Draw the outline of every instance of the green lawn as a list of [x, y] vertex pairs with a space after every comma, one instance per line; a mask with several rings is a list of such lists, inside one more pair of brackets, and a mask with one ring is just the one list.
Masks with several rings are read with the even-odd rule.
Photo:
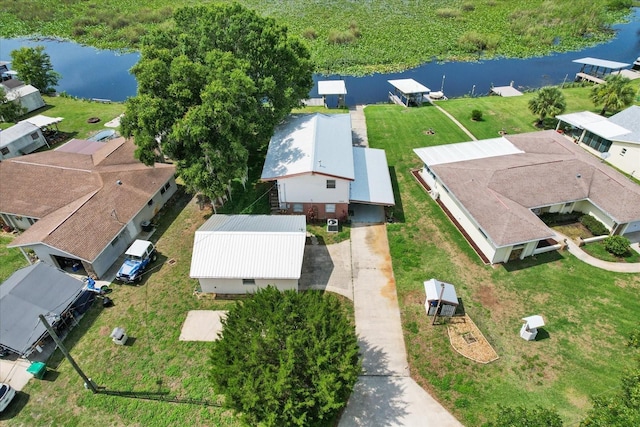
[[19, 249], [15, 248], [8, 249], [7, 246], [13, 240], [14, 236], [11, 234], [0, 231], [0, 284], [13, 274], [18, 269], [27, 266], [28, 263]]
[[[305, 39], [318, 70], [327, 73], [356, 74], [404, 69], [413, 67], [436, 58], [440, 60], [473, 60], [498, 56], [515, 57], [541, 56], [554, 51], [568, 51], [610, 39], [614, 34], [609, 28], [610, 24], [624, 20], [625, 11], [613, 11], [610, 5], [624, 3], [607, 0], [557, 0], [553, 2], [541, 0], [500, 0], [447, 2], [440, 0], [409, 1], [403, 0], [369, 1], [328, 1], [291, 0], [287, 1], [239, 0], [242, 4], [287, 26], [292, 33]], [[142, 36], [151, 28], [167, 28], [173, 9], [198, 3], [191, 0], [150, 0], [138, 1], [104, 0], [99, 2], [35, 0], [3, 1], [0, 17], [0, 35], [4, 37], [34, 34], [72, 39], [94, 46], [125, 48], [137, 47]]]
[[595, 257], [605, 261], [614, 262], [621, 262], [636, 263], [640, 262], [640, 254], [634, 250], [630, 249], [625, 256], [621, 257], [617, 257], [606, 250], [603, 242], [593, 242], [595, 243], [590, 243], [583, 246], [582, 249], [589, 254]]
[[[431, 392], [467, 426], [476, 426], [493, 418], [497, 403], [529, 406], [535, 404], [556, 408], [567, 425], [575, 425], [590, 405], [589, 396], [605, 393], [618, 386], [622, 371], [633, 364], [631, 352], [625, 345], [627, 336], [638, 324], [640, 276], [610, 273], [586, 265], [567, 253], [549, 253], [504, 266], [485, 266], [437, 205], [416, 182], [409, 171], [421, 163], [411, 148], [440, 143], [449, 143], [465, 140], [464, 135], [447, 129], [446, 119], [434, 108], [428, 107], [407, 110], [397, 106], [370, 106], [365, 109], [370, 146], [386, 149], [390, 167], [396, 177], [403, 222], [388, 225], [390, 246], [412, 376]], [[454, 284], [469, 314], [498, 352], [500, 359], [488, 365], [479, 365], [458, 355], [450, 346], [445, 327], [431, 325], [424, 312], [424, 291], [422, 282], [433, 277]], [[532, 116], [512, 106], [521, 100], [501, 100], [505, 105], [498, 108], [500, 98], [467, 101], [469, 110], [479, 101], [497, 111], [514, 113], [513, 126], [520, 126], [531, 121]], [[542, 314], [547, 324], [538, 341], [526, 342], [519, 337], [520, 319], [531, 314]], [[433, 124], [438, 140], [422, 135], [421, 130]], [[450, 110], [464, 101], [448, 102], [439, 104]], [[489, 134], [475, 129], [481, 137]]]

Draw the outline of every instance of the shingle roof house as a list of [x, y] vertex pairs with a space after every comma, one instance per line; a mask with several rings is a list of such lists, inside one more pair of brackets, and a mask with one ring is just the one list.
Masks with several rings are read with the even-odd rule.
[[640, 187], [563, 136], [554, 131], [520, 134], [487, 140], [424, 148], [414, 150], [425, 164], [419, 174], [431, 189], [433, 195], [441, 201], [491, 264], [498, 263], [535, 254], [540, 245], [555, 234], [537, 217], [540, 213], [580, 211], [594, 216], [614, 233], [623, 234], [640, 231]]
[[141, 223], [151, 219], [177, 189], [174, 179], [175, 166], [166, 164], [157, 164], [153, 167], [146, 166], [134, 158], [135, 146], [132, 141], [121, 138], [109, 141], [91, 155], [78, 152], [48, 151], [11, 159], [0, 162], [0, 216], [4, 222], [15, 228], [24, 230], [10, 246], [33, 250], [40, 259], [50, 264], [63, 268], [72, 263], [81, 263], [88, 272], [102, 276], [141, 230]]

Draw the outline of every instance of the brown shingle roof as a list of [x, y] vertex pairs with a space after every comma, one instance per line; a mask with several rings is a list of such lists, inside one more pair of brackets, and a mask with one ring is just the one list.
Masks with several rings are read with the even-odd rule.
[[59, 249], [89, 262], [93, 261], [130, 220], [144, 207], [151, 198], [176, 172], [172, 165], [160, 164], [149, 168], [133, 158], [135, 147], [133, 143], [120, 138], [108, 141], [102, 149], [92, 155], [49, 151], [0, 162], [0, 212], [40, 218], [37, 222], [13, 241], [11, 246], [21, 246], [40, 242]]
[[640, 220], [640, 187], [613, 169], [554, 131], [531, 133], [505, 136], [508, 140], [525, 153], [508, 155], [436, 165], [430, 167], [445, 185], [458, 199], [475, 219], [484, 231], [497, 246], [503, 246], [550, 237], [551, 232], [530, 209], [534, 208], [588, 199], [620, 223]]

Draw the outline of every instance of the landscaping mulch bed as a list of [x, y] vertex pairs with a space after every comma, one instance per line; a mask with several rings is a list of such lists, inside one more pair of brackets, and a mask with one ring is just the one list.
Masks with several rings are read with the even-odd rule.
[[467, 314], [461, 317], [452, 317], [447, 327], [450, 342], [455, 351], [467, 358], [479, 363], [487, 364], [498, 359], [498, 355], [479, 329]]

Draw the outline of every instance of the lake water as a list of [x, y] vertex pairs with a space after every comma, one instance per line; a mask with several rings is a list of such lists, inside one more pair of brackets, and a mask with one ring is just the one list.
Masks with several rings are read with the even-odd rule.
[[[413, 78], [434, 91], [443, 90], [448, 97], [458, 97], [468, 95], [486, 95], [492, 86], [508, 86], [513, 80], [515, 88], [524, 89], [535, 88], [550, 84], [561, 84], [565, 78], [571, 82], [581, 65], [570, 62], [575, 59], [589, 56], [631, 64], [640, 54], [640, 9], [636, 8], [629, 23], [616, 25], [617, 37], [610, 42], [579, 51], [527, 59], [499, 59], [476, 62], [449, 62], [440, 64], [433, 62], [400, 73], [378, 74], [363, 77], [343, 76], [324, 76], [314, 75], [314, 81], [341, 78], [345, 80], [348, 93], [346, 100], [348, 105], [386, 102], [388, 93], [392, 88], [386, 80], [402, 78]], [[92, 48], [73, 43], [45, 39], [37, 41], [24, 39], [0, 39], [0, 60], [10, 61], [10, 51], [21, 47], [43, 45], [50, 56], [54, 69], [62, 75], [57, 90], [82, 98], [98, 98], [122, 101], [136, 93], [137, 83], [128, 70], [139, 60], [139, 53], [123, 53]], [[317, 85], [314, 85], [309, 97], [317, 97]]]

